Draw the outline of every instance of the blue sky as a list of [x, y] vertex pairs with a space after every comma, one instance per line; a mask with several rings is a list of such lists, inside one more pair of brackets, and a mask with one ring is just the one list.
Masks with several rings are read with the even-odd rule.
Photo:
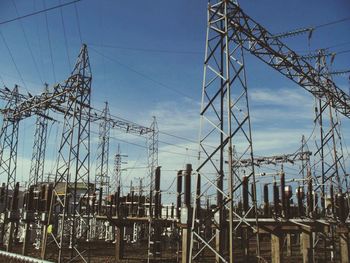
[[[0, 26], [1, 31], [11, 51], [24, 83], [21, 80], [3, 41], [0, 38], [0, 75], [6, 86], [11, 87], [16, 83], [33, 94], [41, 92], [44, 81], [50, 84], [66, 79], [73, 65], [82, 41], [88, 45], [93, 78], [92, 104], [100, 109], [104, 101], [109, 100], [112, 114], [149, 126], [153, 114], [157, 117], [160, 131], [197, 141], [198, 136], [199, 112], [205, 41], [207, 0], [167, 0], [139, 1], [83, 0], [76, 4], [47, 12], [47, 21], [44, 13]], [[248, 54], [246, 61], [252, 120], [254, 144], [257, 154], [264, 155], [294, 152], [300, 145], [301, 135], [310, 136], [313, 126], [313, 98], [304, 90]], [[274, 34], [298, 28], [319, 25], [348, 17], [350, 13], [350, 3], [344, 0], [334, 1], [286, 1], [270, 0], [260, 1], [241, 1], [241, 6], [246, 13]], [[332, 51], [338, 52], [350, 49], [350, 20], [316, 29], [310, 41], [305, 35], [284, 39], [285, 43], [298, 52], [303, 53], [320, 48], [333, 46]], [[196, 163], [197, 144], [160, 133], [160, 163], [164, 170], [164, 181], [161, 188], [168, 189], [177, 171], [187, 162]], [[115, 152], [119, 142], [122, 152], [128, 155], [126, 167], [140, 168], [124, 172], [126, 184], [130, 178], [144, 176], [146, 161], [146, 149], [123, 141], [145, 145], [144, 139], [114, 131], [111, 143], [111, 153]], [[69, 1], [13, 0], [2, 0], [0, 4], [1, 22], [18, 16], [13, 1], [20, 16], [28, 13]], [[23, 138], [30, 138], [33, 120], [26, 120], [21, 125], [18, 178], [25, 180], [30, 158], [32, 141]], [[47, 170], [53, 170], [57, 143], [56, 136], [59, 132], [59, 125], [52, 125], [47, 160]], [[332, 70], [349, 69], [350, 51], [336, 56]], [[335, 77], [336, 83], [348, 93], [349, 89], [348, 76]], [[349, 143], [349, 120], [343, 119], [344, 139]], [[97, 138], [93, 135], [92, 144], [96, 144]], [[92, 159], [97, 155], [93, 151]], [[97, 125], [92, 129], [97, 132]], [[114, 165], [111, 159], [110, 168]]]

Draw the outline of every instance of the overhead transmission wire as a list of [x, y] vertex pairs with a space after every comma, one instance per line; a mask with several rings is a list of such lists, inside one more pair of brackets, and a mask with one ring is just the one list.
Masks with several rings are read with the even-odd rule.
[[76, 3], [74, 3], [75, 14], [77, 23], [78, 31], [80, 41], [81, 45], [83, 43], [82, 38], [82, 36], [80, 22], [78, 10]]
[[[312, 36], [312, 33], [317, 29], [345, 22], [350, 20], [350, 17], [346, 17], [341, 19], [314, 26], [306, 27], [292, 30], [282, 33], [275, 34], [273, 37], [278, 38], [284, 38], [286, 37], [300, 35], [309, 32], [309, 37], [308, 35], [309, 43], [309, 49], [310, 47], [310, 40]], [[321, 49], [327, 50], [332, 48], [350, 44], [349, 40], [348, 42], [345, 42], [322, 48], [319, 48], [313, 51], [310, 50], [306, 51], [299, 51], [299, 53], [311, 53], [316, 52]], [[332, 56], [348, 53], [350, 52], [350, 48], [349, 50], [345, 50], [334, 52], [332, 52]]]
[[[148, 149], [148, 147], [144, 145], [132, 142], [129, 142], [129, 141], [114, 137], [115, 136], [110, 136], [110, 138], [127, 144], [133, 145], [140, 148], [147, 149]], [[158, 152], [163, 153], [167, 153], [176, 155], [180, 155], [183, 156], [184, 154], [182, 153], [169, 151], [167, 150], [158, 150]], [[187, 155], [194, 158], [196, 158], [199, 156], [191, 155]], [[98, 135], [98, 133], [93, 131], [91, 133]]]
[[10, 48], [9, 47], [4, 35], [3, 34], [1, 30], [0, 31], [0, 35], [3, 41], [3, 43], [4, 43], [9, 54], [14, 65], [18, 75], [23, 85], [28, 92], [28, 90], [26, 84], [24, 81], [23, 77], [16, 63], [13, 55]]
[[[193, 139], [187, 138], [182, 136], [171, 134], [167, 132], [162, 131], [158, 131], [159, 133], [167, 136], [179, 139], [185, 141], [193, 143], [198, 144], [198, 141], [196, 141]], [[110, 114], [111, 117], [124, 121], [129, 122], [131, 122], [127, 120], [116, 115]], [[202, 144], [209, 147], [216, 148], [216, 146], [207, 144]], [[102, 110], [100, 110], [95, 108], [93, 109], [101, 114], [102, 114]], [[166, 144], [170, 144], [172, 143], [166, 142], [159, 140], [159, 142]], [[198, 150], [188, 148], [190, 149], [190, 150], [198, 152]], [[135, 136], [141, 136], [139, 135], [129, 133]], [[137, 125], [136, 122], [135, 124]], [[177, 146], [180, 147], [182, 146]]]
[[167, 192], [171, 189], [175, 182], [175, 181], [177, 178], [175, 175], [174, 178], [170, 185], [167, 189], [159, 191], [162, 192]]
[[[189, 142], [193, 143], [198, 144], [198, 141], [177, 135], [171, 134], [163, 131], [159, 131], [158, 130], [159, 134], [161, 134], [175, 138]], [[128, 122], [131, 122], [127, 120], [116, 115], [111, 114], [111, 118], [112, 117]], [[102, 111], [94, 108], [94, 110], [100, 112], [98, 113], [102, 113]], [[166, 144], [170, 144], [170, 143], [162, 141], [159, 141]], [[216, 148], [215, 146], [211, 145], [205, 145], [211, 147]], [[139, 136], [141, 135], [131, 134], [135, 136]], [[198, 150], [194, 150], [197, 152], [198, 152]], [[190, 149], [193, 150], [195, 149]]]
[[[36, 70], [40, 80], [43, 85], [44, 83], [37, 63], [32, 49], [30, 44], [26, 33], [22, 22], [21, 20], [18, 20], [20, 26], [25, 40], [25, 42], [30, 53], [31, 57], [33, 61], [34, 66]], [[16, 13], [18, 17], [20, 16], [18, 10], [17, 6], [15, 2], [15, 0], [12, 0], [13, 5], [15, 8]]]
[[[118, 64], [126, 67], [130, 70], [138, 74], [139, 75], [155, 82], [159, 85], [164, 86], [165, 84], [159, 82], [153, 79], [151, 79], [147, 76], [140, 72], [136, 71], [132, 68], [123, 64], [119, 61], [110, 57], [109, 57], [93, 48], [92, 48], [95, 52], [104, 57]], [[104, 47], [108, 47], [124, 49], [137, 50], [142, 51], [153, 52], [157, 50], [145, 49], [131, 48], [119, 47], [121, 46], [104, 45]], [[175, 135], [173, 135], [163, 132], [160, 131], [159, 133], [163, 133], [163, 134], [185, 140], [193, 143], [197, 143], [197, 142], [186, 138]], [[134, 143], [130, 143], [132, 144], [143, 148], [147, 148], [142, 145], [138, 145]], [[160, 52], [166, 52], [170, 53], [175, 51], [164, 50]], [[315, 126], [310, 136], [307, 140], [307, 141], [311, 138], [315, 128]], [[159, 141], [163, 143], [175, 146], [175, 144], [173, 144], [165, 142]], [[180, 94], [184, 96], [188, 98], [188, 96], [182, 93]], [[187, 151], [190, 148], [184, 147]], [[176, 145], [176, 147], [182, 148], [181, 147], [181, 146]], [[342, 51], [342, 53], [348, 52], [346, 51]], [[91, 45], [96, 46], [98, 45], [91, 44]], [[301, 149], [299, 148], [295, 153], [299, 150]], [[182, 156], [181, 152], [176, 154], [181, 154]], [[124, 140], [116, 139], [122, 141]], [[129, 143], [129, 142], [124, 141], [124, 142]], [[319, 25], [322, 26], [326, 26], [324, 25]], [[174, 89], [170, 89], [174, 91]], [[176, 89], [175, 91], [178, 92]], [[166, 88], [168, 88], [167, 85]]]
[[318, 25], [314, 26], [315, 30], [316, 29], [332, 25], [338, 24], [343, 22], [348, 21], [350, 20], [350, 17], [346, 17], [338, 20], [333, 21]]
[[2, 76], [0, 74], [0, 80], [3, 86], [5, 87], [6, 85]]
[[346, 49], [348, 50], [344, 50], [336, 52], [337, 55], [342, 54], [349, 53], [350, 51], [350, 49]]
[[[64, 40], [66, 52], [68, 62], [69, 70], [71, 70], [72, 69], [70, 59], [68, 45], [68, 43], [66, 31], [64, 20], [63, 11], [63, 7], [60, 7], [60, 14], [62, 26], [63, 28]], [[61, 0], [59, 0], [60, 5], [61, 4]]]
[[3, 21], [0, 22], [0, 25], [2, 25], [18, 20], [29, 17], [42, 13], [49, 11], [66, 6], [79, 2], [83, 0], [75, 0], [73, 1], [58, 5], [47, 8], [45, 8], [41, 10], [30, 13], [25, 15], [19, 16], [18, 17]]
[[179, 50], [161, 49], [155, 49], [145, 48], [131, 47], [121, 46], [106, 44], [101, 44], [99, 45], [91, 43], [88, 43], [89, 46], [93, 46], [97, 47], [108, 48], [117, 49], [134, 51], [149, 52], [158, 53], [177, 54], [187, 54], [185, 55], [192, 54], [198, 55], [201, 54], [202, 56], [203, 52], [197, 51], [183, 51]]
[[285, 38], [287, 37], [299, 35], [309, 32], [309, 34], [308, 38], [310, 39], [312, 35], [313, 32], [317, 29], [333, 25], [345, 22], [346, 21], [350, 20], [350, 17], [346, 17], [341, 19], [329, 22], [326, 23], [313, 26], [304, 27], [287, 31], [288, 32], [278, 33], [273, 35], [274, 38]]
[[[48, 42], [49, 46], [50, 55], [52, 70], [55, 83], [57, 82], [56, 78], [54, 62], [53, 57], [51, 42], [50, 32], [49, 29], [47, 13], [45, 12], [44, 11], [45, 17], [46, 29], [48, 38]], [[46, 10], [46, 7], [45, 0], [43, 0], [43, 5]]]
[[[133, 169], [130, 170], [128, 169], [127, 168], [128, 172], [125, 177], [125, 180], [128, 181], [130, 179], [131, 175]], [[136, 167], [136, 166], [140, 160], [141, 158], [141, 153], [140, 153], [137, 158], [133, 166], [133, 168]]]
[[94, 48], [90, 47], [90, 49], [91, 49], [98, 54], [103, 57], [123, 67], [128, 69], [129, 71], [133, 72], [138, 75], [145, 79], [146, 79], [160, 86], [176, 93], [189, 99], [193, 101], [198, 101], [193, 98], [182, 92], [163, 83], [135, 69], [134, 68], [127, 65], [114, 58], [111, 58], [111, 57], [104, 54]]
[[[142, 148], [147, 149], [147, 147], [143, 145], [131, 142], [117, 138], [111, 136], [112, 139], [126, 143], [132, 145]], [[185, 154], [181, 153], [164, 150], [159, 150], [159, 152], [174, 154], [183, 156]], [[289, 166], [285, 166], [286, 169], [288, 169], [292, 170], [296, 172], [300, 172], [299, 171], [297, 168], [293, 168]], [[185, 155], [186, 159], [188, 157], [197, 158], [199, 157], [195, 155], [191, 155], [187, 153]], [[177, 147], [182, 148], [186, 150], [191, 150], [195, 151], [194, 149], [186, 148], [188, 147], [179, 146]], [[137, 167], [137, 169], [138, 169], [143, 169], [147, 167]], [[257, 155], [253, 155], [256, 157], [262, 157], [264, 156]], [[265, 168], [267, 168], [267, 166], [262, 166]], [[166, 143], [171, 145], [173, 145], [170, 143]], [[136, 169], [136, 168], [133, 167], [132, 169]], [[277, 168], [273, 170], [278, 170]], [[272, 168], [270, 167], [270, 169], [274, 169]], [[296, 150], [295, 154], [297, 152]], [[261, 168], [260, 166], [259, 168]]]
[[[93, 48], [92, 48], [95, 52], [108, 59], [120, 65], [125, 66], [129, 69], [136, 73], [140, 75], [140, 74], [148, 79], [150, 79], [149, 77], [123, 64], [118, 61], [107, 56]], [[197, 142], [192, 140], [175, 135], [173, 135], [163, 132], [159, 131], [159, 133], [160, 133], [170, 136], [180, 139], [182, 139], [193, 143], [197, 143]], [[312, 132], [312, 133], [306, 141], [306, 143], [308, 142], [314, 132], [315, 128], [315, 125]], [[163, 86], [165, 85], [153, 79], [150, 80], [157, 82], [155, 83], [160, 84]], [[152, 51], [154, 50], [141, 49], [139, 50], [146, 51]], [[317, 27], [326, 26], [326, 24], [325, 24], [317, 26]], [[341, 51], [341, 53], [349, 52], [350, 50], [349, 51], [345, 50], [346, 51]], [[327, 23], [330, 24], [338, 23], [337, 21], [335, 22]], [[182, 93], [180, 94], [186, 97], [188, 97], [188, 96]], [[295, 153], [300, 150], [300, 148], [295, 152]], [[121, 48], [119, 47], [113, 46], [116, 48]], [[343, 18], [341, 21], [345, 21]], [[174, 89], [170, 89], [173, 90], [174, 92]], [[177, 89], [176, 91], [178, 92]], [[168, 144], [170, 143], [165, 143]], [[178, 145], [177, 147], [179, 147]], [[213, 147], [215, 147], [214, 145]]]
[[[190, 147], [178, 145], [174, 143], [158, 140], [159, 143], [161, 143], [179, 148], [183, 149], [187, 151], [189, 150], [197, 153], [199, 151]], [[179, 139], [193, 143], [199, 143], [189, 138], [171, 134], [166, 132], [159, 131], [160, 134], [162, 134]], [[120, 141], [142, 148], [148, 148], [145, 146], [140, 144], [134, 143], [114, 137], [113, 139]], [[307, 145], [308, 142], [311, 138], [314, 133], [316, 127], [315, 123], [312, 131], [309, 136], [305, 141], [304, 145]], [[291, 155], [295, 154], [302, 149], [303, 146], [301, 146]], [[186, 151], [186, 156], [188, 155], [189, 157], [198, 158], [198, 156], [193, 155], [189, 155]], [[126, 121], [126, 120], [119, 117], [115, 115], [111, 114], [111, 116]], [[254, 156], [259, 158], [264, 156], [254, 154]], [[170, 152], [172, 153], [180, 155], [185, 155], [182, 153], [178, 153]], [[129, 134], [139, 137], [140, 135], [129, 133]], [[210, 145], [206, 145], [210, 147], [216, 148], [217, 147]], [[160, 151], [164, 152], [168, 151], [162, 150]]]
[[350, 41], [346, 41], [348, 42], [345, 42], [337, 44], [332, 45], [325, 48], [323, 49], [329, 49], [342, 46], [347, 45], [349, 45], [350, 43]]

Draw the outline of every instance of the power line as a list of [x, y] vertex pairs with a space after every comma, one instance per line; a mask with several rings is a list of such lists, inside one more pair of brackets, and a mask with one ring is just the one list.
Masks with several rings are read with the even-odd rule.
[[[68, 48], [68, 44], [66, 32], [64, 20], [63, 13], [63, 9], [61, 6], [60, 11], [61, 20], [63, 29], [64, 36], [64, 40], [66, 51], [67, 57], [69, 68], [70, 71], [72, 67], [71, 66], [69, 52]], [[61, 0], [59, 0], [60, 5], [61, 4]]]
[[21, 16], [19, 16], [15, 18], [7, 20], [0, 22], [0, 25], [6, 24], [11, 22], [25, 18], [39, 14], [45, 12], [49, 11], [66, 6], [77, 3], [78, 2], [82, 0], [76, 0], [74, 1], [73, 1], [66, 3], [54, 6], [49, 8], [45, 8], [41, 10], [34, 12]]
[[[48, 23], [48, 19], [46, 11], [45, 13], [45, 17], [46, 27], [47, 31], [48, 39], [50, 54], [51, 63], [52, 67], [53, 75], [55, 83], [57, 82], [56, 79], [55, 69], [54, 64], [52, 50], [50, 34]], [[46, 7], [45, 2], [45, 0], [43, 0], [44, 9]]]
[[183, 137], [178, 135], [174, 135], [166, 132], [160, 131], [158, 132], [161, 134], [162, 134], [172, 137], [186, 141], [193, 143], [196, 143], [197, 145], [198, 142], [188, 138]]
[[12, 53], [4, 36], [1, 30], [0, 29], [0, 34], [3, 41], [7, 49], [12, 61], [14, 65], [18, 75], [19, 75], [20, 78], [22, 83], [26, 89], [27, 89], [27, 88], [21, 73], [20, 72], [18, 67], [15, 61]]
[[81, 44], [83, 43], [82, 39], [82, 35], [81, 30], [79, 16], [78, 11], [76, 3], [74, 3], [75, 14], [77, 22], [79, 36]]
[[333, 21], [326, 23], [315, 26], [314, 25], [314, 29], [316, 29], [332, 25], [341, 23], [347, 21], [349, 21], [350, 19], [350, 17], [346, 17], [346, 18], [341, 19], [334, 21]]
[[[27, 47], [29, 49], [30, 53], [32, 59], [36, 70], [40, 80], [43, 85], [44, 83], [44, 82], [41, 76], [38, 65], [36, 61], [31, 47], [28, 39], [27, 36], [26, 32], [25, 32], [23, 24], [21, 20], [18, 20], [19, 23], [24, 36]], [[19, 16], [19, 14], [17, 6], [14, 0], [12, 0], [13, 5], [14, 5], [17, 16]]]
[[346, 41], [348, 42], [344, 42], [337, 44], [335, 44], [331, 46], [329, 46], [323, 49], [329, 49], [342, 46], [347, 45], [349, 45], [350, 43], [350, 41]]
[[188, 147], [182, 146], [172, 143], [166, 142], [159, 140], [157, 141], [160, 143], [162, 143], [167, 145], [172, 146], [179, 148], [181, 148], [187, 150], [193, 151], [197, 153], [198, 153], [198, 150], [192, 149]]
[[[112, 136], [110, 136], [110, 138], [121, 142], [136, 146], [137, 147], [145, 149], [148, 149], [148, 147], [144, 145], [139, 144], [127, 141], [122, 139], [116, 138]], [[181, 153], [175, 152], [164, 150], [159, 150], [160, 153], [167, 153], [179, 155], [183, 156], [185, 154]], [[197, 156], [191, 155], [187, 155], [194, 158], [197, 158]], [[98, 133], [96, 132], [91, 132], [93, 133], [98, 135]]]
[[350, 51], [350, 49], [346, 50], [336, 52], [337, 55], [342, 54], [349, 53]]
[[4, 80], [2, 76], [0, 74], [0, 81], [1, 81], [3, 86], [5, 87], [6, 86]]
[[161, 190], [161, 192], [168, 192], [172, 187], [175, 182], [175, 180], [178, 178], [175, 176], [169, 187], [165, 190]]
[[133, 47], [129, 47], [121, 46], [107, 44], [99, 45], [90, 43], [87, 45], [92, 46], [106, 48], [118, 49], [125, 50], [137, 51], [146, 52], [162, 53], [177, 54], [193, 54], [197, 55], [199, 54], [201, 55], [205, 52], [193, 51], [184, 51], [176, 50], [158, 49], [150, 49]]
[[129, 66], [122, 63], [118, 60], [114, 58], [109, 57], [94, 48], [90, 47], [91, 49], [101, 56], [123, 67], [128, 69], [128, 70], [133, 72], [138, 75], [162, 87], [172, 91], [178, 94], [191, 100], [196, 101], [194, 98], [190, 97], [186, 94], [180, 91], [152, 78], [145, 74], [140, 72]]
[[314, 26], [305, 27], [292, 30], [290, 30], [286, 32], [276, 34], [275, 33], [273, 37], [278, 38], [284, 38], [299, 35], [306, 33], [309, 33], [308, 37], [309, 39], [312, 37], [312, 33], [317, 29], [333, 25], [345, 22], [346, 21], [350, 20], [350, 17], [346, 17], [346, 18], [341, 19]]

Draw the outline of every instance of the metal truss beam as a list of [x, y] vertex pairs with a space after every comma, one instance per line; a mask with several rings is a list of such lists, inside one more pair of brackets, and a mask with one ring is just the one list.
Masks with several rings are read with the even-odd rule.
[[[272, 164], [273, 165], [285, 163], [289, 163], [293, 164], [298, 161], [309, 161], [312, 154], [312, 152], [308, 151], [304, 152], [300, 151], [292, 154], [286, 154], [271, 156], [258, 157], [254, 157], [253, 161], [253, 165], [258, 166], [264, 165], [268, 165]], [[233, 159], [234, 167], [248, 167], [252, 165], [251, 159], [245, 159], [239, 160]]]
[[[14, 119], [23, 119], [35, 115], [43, 116], [52, 119], [42, 114], [42, 112], [49, 109], [59, 113], [68, 114], [72, 114], [66, 106], [64, 105], [68, 98], [67, 94], [72, 91], [65, 89], [66, 83], [74, 83], [77, 76], [72, 74], [65, 82], [52, 87], [54, 91], [40, 94], [36, 96], [29, 97], [23, 96], [24, 100], [14, 109], [2, 109], [1, 113], [9, 116]], [[92, 108], [90, 104], [90, 113], [83, 113], [82, 118], [84, 120], [88, 119], [92, 122], [106, 121], [110, 126], [112, 128], [122, 130], [128, 133], [139, 135], [146, 135], [153, 132], [151, 128], [140, 125], [118, 117], [109, 115], [108, 117], [102, 116], [102, 111]], [[72, 90], [77, 87], [72, 86]], [[0, 90], [0, 97], [2, 90]]]
[[[325, 78], [324, 81], [320, 81], [317, 69], [308, 63], [307, 60], [300, 56], [272, 34], [266, 29], [243, 12], [239, 6], [231, 0], [227, 0], [230, 7], [230, 11], [227, 15], [230, 28], [235, 31], [240, 32], [240, 38], [233, 38], [236, 43], [241, 44], [243, 48], [267, 64], [311, 93], [316, 97], [328, 104], [332, 104], [331, 106], [346, 117], [350, 118], [350, 96], [338, 87], [336, 85], [331, 78]], [[223, 15], [221, 11], [218, 11], [217, 15]]]

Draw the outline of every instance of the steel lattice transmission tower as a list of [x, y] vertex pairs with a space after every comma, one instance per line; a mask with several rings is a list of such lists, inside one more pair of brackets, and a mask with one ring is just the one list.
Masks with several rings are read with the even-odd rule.
[[[348, 185], [345, 166], [344, 156], [342, 147], [340, 119], [337, 112], [333, 107], [333, 102], [331, 96], [324, 101], [317, 98], [315, 110], [315, 121], [320, 133], [319, 138], [316, 142], [316, 149], [315, 154], [319, 159], [319, 164], [321, 175], [320, 174], [321, 182], [316, 175], [317, 186], [314, 191], [321, 190], [321, 202], [322, 212], [326, 214], [326, 199], [330, 192], [333, 192], [333, 186], [335, 186], [335, 190], [340, 194], [348, 192]], [[316, 59], [316, 69], [318, 73], [319, 82], [328, 85], [328, 81], [332, 79], [329, 68], [330, 62], [327, 61], [327, 57], [324, 50], [320, 50]]]
[[45, 238], [43, 244], [42, 256], [44, 259], [48, 249], [49, 239], [53, 238], [58, 250], [58, 262], [68, 262], [75, 258], [80, 258], [85, 261], [84, 257], [88, 257], [88, 253], [84, 248], [80, 241], [78, 245], [78, 240], [87, 240], [89, 230], [90, 210], [88, 198], [93, 189], [90, 183], [90, 119], [90, 115], [91, 75], [89, 59], [86, 45], [83, 45], [71, 76], [62, 88], [66, 91], [65, 96], [69, 98], [65, 102], [67, 110], [65, 113], [61, 141], [59, 149], [59, 154], [52, 199], [48, 218], [48, 222], [54, 219], [58, 220], [58, 229], [54, 229], [51, 234], [46, 230], [44, 234]]
[[97, 150], [98, 154], [97, 159], [96, 175], [95, 182], [95, 189], [102, 192], [104, 196], [109, 196], [109, 181], [108, 168], [109, 150], [110, 124], [109, 120], [110, 118], [110, 114], [109, 107], [107, 102], [105, 102], [105, 107], [102, 112], [101, 116], [102, 120], [99, 125], [99, 142]]
[[[202, 193], [195, 195], [191, 237], [190, 261], [200, 262], [200, 252], [206, 248], [215, 254], [216, 262], [233, 262], [233, 241], [236, 229], [242, 224], [247, 226], [250, 234], [258, 233], [256, 195], [256, 186], [253, 161], [253, 154], [248, 97], [248, 88], [246, 78], [244, 55], [242, 47], [243, 43], [243, 35], [228, 24], [233, 18], [229, 17], [234, 11], [237, 4], [231, 1], [223, 0], [208, 4], [208, 18], [202, 94], [201, 113], [200, 150], [199, 165], [197, 169], [197, 181], [200, 174], [202, 186], [195, 184], [197, 188], [202, 189]], [[247, 191], [251, 201], [250, 208], [246, 211], [241, 212], [234, 210], [234, 197], [241, 187], [243, 176], [253, 185], [252, 189]], [[201, 208], [199, 200], [204, 195], [216, 194], [217, 206], [207, 218], [198, 218], [197, 214]], [[210, 217], [214, 217], [216, 228], [213, 235], [204, 230]], [[244, 174], [237, 164], [244, 159], [251, 159], [250, 165], [244, 168]], [[256, 218], [255, 226], [247, 222], [248, 215]], [[257, 256], [259, 257], [260, 250], [259, 245], [259, 236], [256, 234], [257, 244]], [[194, 246], [195, 241], [201, 244], [199, 248]], [[230, 241], [225, 252], [225, 245], [226, 240]], [[233, 146], [235, 151], [235, 157], [233, 160]], [[234, 219], [238, 222], [235, 226]], [[228, 227], [224, 227], [228, 221]]]
[[119, 192], [118, 193], [120, 196], [121, 192], [121, 186], [122, 188], [121, 182], [122, 168], [122, 164], [126, 162], [121, 161], [123, 157], [127, 157], [127, 155], [122, 155], [120, 149], [120, 145], [118, 144], [117, 152], [114, 157], [114, 173], [112, 178], [110, 182], [110, 189], [111, 193]]
[[[34, 142], [29, 175], [28, 185], [28, 189], [33, 185], [38, 185], [39, 182], [43, 182], [44, 170], [44, 166], [46, 147], [47, 139], [48, 117], [47, 119], [48, 109], [43, 110], [43, 115], [37, 115], [36, 120], [36, 127], [34, 137]], [[48, 92], [48, 88], [47, 83], [44, 92]]]
[[[2, 126], [0, 132], [0, 139], [1, 143], [0, 154], [0, 176], [7, 178], [6, 190], [5, 197], [5, 209], [9, 208], [8, 207], [8, 201], [9, 192], [11, 192], [15, 189], [16, 179], [17, 157], [18, 135], [19, 124], [19, 120], [15, 117], [13, 118], [11, 114], [4, 114]], [[19, 97], [18, 88], [17, 84], [12, 91], [9, 99], [5, 107], [6, 109], [10, 109], [15, 108], [20, 101]]]
[[154, 191], [155, 183], [154, 185], [156, 167], [158, 167], [158, 142], [159, 132], [156, 117], [153, 117], [153, 121], [150, 127], [152, 131], [152, 132], [148, 134], [147, 140], [148, 162], [148, 172], [150, 183], [150, 201], [149, 199], [150, 207], [150, 217], [154, 216], [153, 215], [153, 199]]
[[[17, 153], [18, 145], [19, 119], [13, 118], [11, 114], [6, 114], [5, 112], [2, 125], [0, 132], [0, 140], [1, 144], [0, 153], [0, 176], [1, 176], [7, 179], [5, 193], [5, 200], [4, 211], [0, 211], [5, 214], [0, 223], [1, 236], [0, 240], [5, 243], [7, 252], [11, 250], [11, 245], [12, 245], [14, 225], [13, 221], [9, 220], [12, 216], [12, 213], [17, 211], [10, 211], [12, 205], [13, 199], [8, 197], [15, 195], [14, 194], [16, 186]], [[14, 89], [9, 93], [7, 103], [5, 107], [7, 109], [12, 109], [16, 107], [20, 101], [20, 99], [17, 85], [15, 85]], [[11, 214], [5, 216], [5, 215], [9, 210]]]

